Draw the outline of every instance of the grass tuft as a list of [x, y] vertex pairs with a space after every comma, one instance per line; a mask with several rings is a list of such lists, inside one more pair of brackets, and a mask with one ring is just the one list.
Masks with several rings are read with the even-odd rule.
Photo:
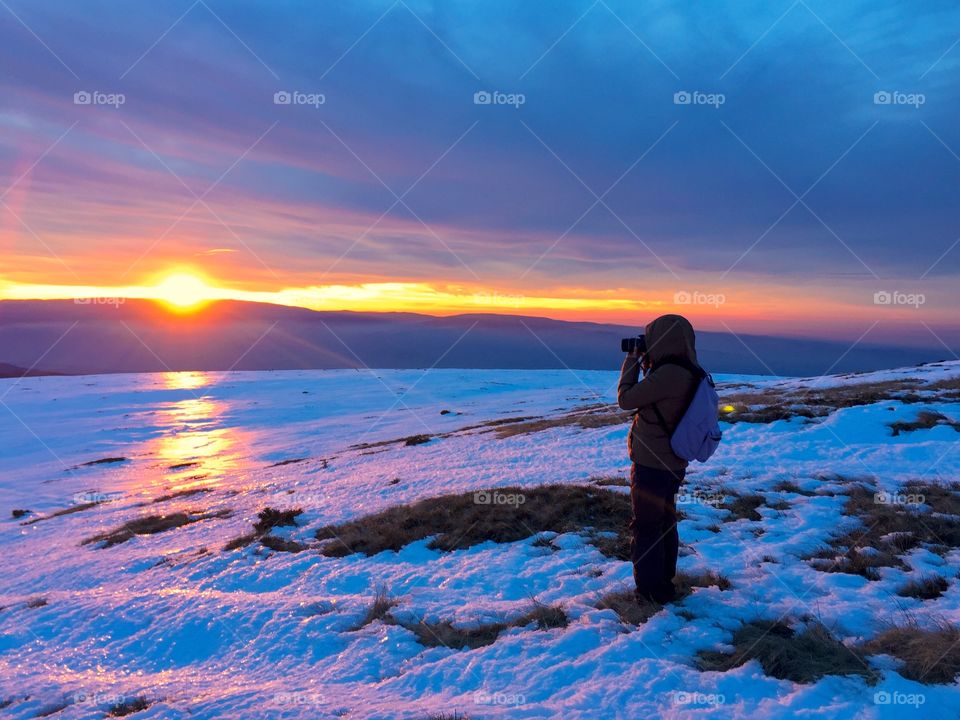
[[940, 576], [931, 576], [929, 577], [923, 577], [918, 580], [911, 580], [897, 591], [898, 595], [904, 597], [911, 597], [926, 600], [934, 599], [941, 596], [949, 587], [948, 581], [944, 578]]
[[[337, 525], [323, 527], [317, 531], [316, 538], [326, 542], [321, 549], [322, 554], [338, 557], [360, 552], [370, 556], [386, 550], [398, 551], [409, 543], [431, 537], [430, 548], [444, 551], [467, 548], [486, 541], [503, 543], [516, 541], [548, 531], [560, 534], [568, 532], [586, 532], [591, 534], [591, 540], [604, 554], [621, 559], [629, 558], [629, 524], [631, 513], [629, 497], [624, 493], [602, 488], [570, 485], [547, 485], [531, 488], [509, 487], [486, 493], [466, 493], [429, 498], [412, 504], [392, 507], [378, 513]], [[497, 497], [524, 500], [510, 504], [499, 504], [491, 499]], [[613, 534], [605, 538], [601, 533]]]
[[928, 684], [952, 684], [960, 673], [960, 629], [945, 622], [942, 622], [932, 629], [924, 629], [914, 624], [888, 629], [872, 640], [864, 644], [863, 648], [866, 652], [886, 654], [897, 658], [903, 663], [898, 672], [907, 679]]
[[813, 683], [825, 676], [844, 675], [859, 675], [872, 684], [880, 676], [870, 668], [862, 651], [845, 646], [822, 624], [814, 623], [797, 632], [783, 621], [756, 620], [745, 624], [735, 632], [732, 641], [734, 652], [701, 651], [698, 655], [698, 665], [702, 670], [724, 672], [740, 666], [752, 660], [758, 660], [767, 676], [801, 683]]
[[232, 512], [227, 509], [205, 513], [180, 512], [164, 515], [153, 515], [141, 517], [128, 521], [119, 527], [112, 530], [96, 534], [81, 541], [82, 545], [97, 543], [102, 543], [101, 547], [106, 548], [123, 543], [139, 535], [153, 535], [208, 519], [228, 517]]

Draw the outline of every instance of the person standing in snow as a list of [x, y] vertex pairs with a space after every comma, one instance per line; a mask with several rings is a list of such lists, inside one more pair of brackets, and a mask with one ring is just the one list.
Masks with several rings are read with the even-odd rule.
[[700, 371], [695, 349], [695, 333], [690, 322], [680, 315], [663, 315], [645, 327], [645, 352], [639, 350], [628, 354], [623, 363], [618, 390], [618, 404], [623, 410], [636, 410], [628, 437], [629, 458], [632, 462], [631, 477], [632, 530], [631, 553], [638, 602], [667, 603], [674, 599], [674, 584], [679, 546], [676, 510], [676, 495], [683, 480], [688, 462], [675, 454], [671, 448], [670, 434], [680, 421], [699, 382]]

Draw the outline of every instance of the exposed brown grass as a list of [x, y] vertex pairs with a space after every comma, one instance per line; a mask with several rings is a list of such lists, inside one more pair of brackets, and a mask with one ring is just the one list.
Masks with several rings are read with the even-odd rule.
[[620, 410], [614, 406], [601, 405], [603, 406], [592, 406], [556, 416], [539, 418], [522, 422], [500, 424], [494, 431], [498, 439], [510, 438], [517, 435], [535, 433], [560, 427], [579, 427], [583, 429], [596, 428], [614, 425], [626, 424], [631, 419], [631, 414]]
[[918, 399], [914, 392], [915, 387], [925, 387], [916, 379], [869, 382], [825, 388], [795, 389], [768, 388], [757, 392], [747, 392], [725, 393], [721, 398], [721, 405], [733, 405], [734, 411], [723, 414], [722, 419], [727, 422], [767, 423], [796, 417], [811, 418], [825, 417], [837, 409], [871, 404], [891, 400], [913, 402]]
[[[467, 548], [486, 541], [503, 543], [516, 541], [544, 532], [593, 532], [592, 542], [604, 553], [622, 559], [628, 558], [630, 507], [629, 497], [624, 493], [602, 488], [570, 485], [546, 485], [532, 488], [508, 487], [486, 493], [488, 498], [495, 493], [502, 497], [523, 497], [523, 504], [477, 503], [473, 492], [429, 498], [410, 505], [394, 506], [383, 511], [338, 525], [323, 527], [317, 531], [317, 538], [325, 542], [320, 551], [327, 556], [344, 556], [354, 553], [372, 555], [387, 550], [397, 551], [409, 543], [433, 536], [429, 547], [444, 551]], [[596, 533], [612, 533], [614, 538], [604, 538]]]
[[872, 640], [862, 645], [865, 651], [874, 654], [886, 654], [898, 658], [902, 663], [899, 673], [908, 679], [929, 684], [952, 684], [960, 673], [960, 629], [943, 621], [931, 629], [925, 629], [913, 624], [888, 629]]
[[903, 495], [924, 496], [925, 504], [934, 508], [935, 512], [923, 512], [919, 506], [879, 502], [871, 490], [862, 486], [853, 488], [845, 505], [843, 514], [860, 519], [861, 525], [834, 538], [829, 547], [821, 549], [811, 556], [813, 567], [824, 572], [837, 572], [861, 575], [870, 580], [880, 579], [878, 567], [906, 567], [900, 556], [912, 549], [922, 545], [943, 555], [952, 548], [960, 546], [960, 500], [956, 486], [912, 483], [904, 488]]
[[729, 491], [723, 491], [723, 494], [728, 498], [720, 507], [729, 511], [731, 515], [724, 519], [724, 522], [731, 522], [743, 519], [754, 521], [758, 521], [762, 520], [762, 516], [756, 510], [765, 504], [766, 501], [763, 495], [738, 495]]
[[779, 492], [796, 494], [808, 497], [815, 496], [816, 493], [806, 490], [801, 489], [795, 482], [786, 480], [780, 482], [773, 486], [772, 490]]
[[446, 647], [456, 649], [468, 648], [473, 649], [493, 644], [503, 632], [511, 628], [526, 628], [532, 625], [541, 631], [565, 627], [569, 624], [569, 618], [560, 606], [546, 606], [535, 600], [532, 609], [509, 621], [488, 623], [467, 627], [457, 627], [447, 620], [432, 624], [422, 621], [415, 623], [399, 623], [395, 619], [391, 620], [413, 632], [420, 644], [426, 647]]
[[301, 552], [309, 547], [296, 541], [273, 536], [269, 534], [274, 527], [289, 526], [297, 526], [296, 519], [303, 511], [299, 508], [283, 510], [268, 507], [258, 512], [258, 519], [254, 524], [254, 531], [237, 537], [227, 542], [222, 550], [227, 551], [243, 548], [258, 540], [269, 549], [282, 552]]
[[812, 624], [797, 632], [783, 621], [757, 620], [743, 625], [735, 632], [732, 641], [734, 652], [701, 651], [696, 659], [701, 670], [725, 672], [752, 660], [759, 661], [766, 675], [800, 683], [813, 683], [825, 676], [842, 675], [859, 675], [872, 684], [878, 679], [878, 674], [870, 668], [862, 650], [846, 647], [825, 627], [818, 623]]
[[124, 457], [107, 457], [85, 462], [77, 465], [69, 469], [76, 469], [78, 468], [94, 466], [106, 464], [114, 464], [128, 461], [128, 458]]
[[143, 696], [135, 698], [127, 699], [110, 707], [107, 711], [107, 715], [113, 717], [120, 717], [130, 715], [147, 709], [150, 705], [149, 701]]
[[911, 597], [926, 600], [934, 599], [941, 596], [949, 587], [948, 581], [943, 577], [934, 575], [932, 576], [911, 580], [897, 591], [898, 595], [904, 597]]
[[282, 460], [271, 464], [266, 467], [270, 468], [281, 467], [293, 464], [296, 464], [308, 461], [311, 458], [307, 457], [303, 457], [299, 458], [294, 458]]
[[211, 488], [197, 487], [195, 488], [190, 488], [173, 492], [156, 497], [150, 502], [155, 504], [181, 498], [194, 496], [198, 494], [209, 492]]
[[45, 520], [72, 514], [90, 509], [103, 503], [97, 502], [89, 502], [87, 503], [82, 503], [58, 510], [48, 514], [35, 517], [21, 523], [21, 525], [28, 525]]
[[[654, 602], [637, 598], [633, 588], [608, 593], [600, 598], [595, 605], [598, 609], [611, 609], [619, 616], [622, 622], [629, 625], [641, 625], [658, 612], [663, 606]], [[674, 602], [678, 602], [692, 594], [695, 588], [718, 587], [722, 592], [731, 588], [731, 582], [725, 577], [713, 572], [691, 573], [681, 572], [674, 578], [675, 594]]]
[[254, 528], [257, 533], [262, 534], [266, 533], [275, 527], [286, 526], [296, 526], [296, 518], [304, 512], [299, 508], [283, 510], [268, 507], [258, 512], [258, 521], [254, 523]]
[[591, 478], [587, 481], [601, 487], [630, 487], [630, 481], [628, 478], [621, 476], [596, 476]]
[[911, 432], [919, 430], [930, 429], [941, 425], [953, 428], [955, 431], [960, 432], [960, 422], [954, 421], [945, 415], [939, 412], [922, 410], [917, 413], [916, 418], [912, 421], [897, 421], [888, 424], [892, 431], [892, 436], [898, 436], [903, 432]]
[[373, 599], [362, 620], [351, 629], [355, 631], [360, 629], [376, 621], [385, 621], [389, 619], [391, 623], [395, 622], [389, 614], [390, 610], [398, 604], [399, 600], [391, 597], [385, 587], [381, 586], [376, 592]]
[[153, 515], [141, 517], [128, 521], [119, 527], [112, 530], [96, 534], [81, 541], [82, 545], [97, 543], [103, 543], [100, 547], [106, 548], [123, 543], [139, 535], [153, 535], [208, 519], [229, 517], [231, 510], [223, 510], [205, 513], [191, 512], [181, 512], [164, 515]]
[[271, 535], [265, 535], [260, 538], [261, 544], [271, 550], [278, 552], [298, 553], [306, 550], [309, 546], [294, 540], [278, 537]]

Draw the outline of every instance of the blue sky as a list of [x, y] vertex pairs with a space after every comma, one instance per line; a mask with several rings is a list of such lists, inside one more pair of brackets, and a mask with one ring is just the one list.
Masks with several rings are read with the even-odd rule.
[[[387, 282], [482, 288], [540, 297], [607, 297], [633, 293], [652, 308], [683, 290], [723, 293], [731, 303], [709, 320], [767, 329], [783, 317], [798, 332], [829, 325], [829, 333], [854, 337], [878, 317], [888, 336], [953, 337], [960, 230], [959, 7], [948, 2], [523, 2], [437, 2], [267, 3], [182, 0], [149, 4], [4, 1], [0, 13], [3, 106], [0, 115], [3, 187], [13, 185], [0, 208], [0, 281], [15, 284], [123, 285], [161, 268], [187, 261], [222, 282], [255, 290]], [[924, 294], [924, 308], [876, 308], [871, 298], [884, 290]], [[76, 105], [77, 91], [123, 94], [123, 105]], [[323, 95], [323, 105], [276, 105], [275, 92]], [[475, 92], [522, 94], [523, 104], [474, 104]], [[600, 319], [623, 319], [601, 303], [583, 311]]]

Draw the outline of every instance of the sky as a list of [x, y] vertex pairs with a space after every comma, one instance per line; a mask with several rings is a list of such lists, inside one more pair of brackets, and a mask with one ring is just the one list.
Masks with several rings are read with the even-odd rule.
[[0, 0], [0, 298], [206, 296], [268, 301], [322, 309], [501, 312], [640, 324], [663, 312], [681, 311], [706, 328], [960, 348], [957, 279], [960, 269], [960, 7], [950, 2], [821, 1], [631, 2], [614, 0], [270, 2], [187, 0], [149, 3]]

